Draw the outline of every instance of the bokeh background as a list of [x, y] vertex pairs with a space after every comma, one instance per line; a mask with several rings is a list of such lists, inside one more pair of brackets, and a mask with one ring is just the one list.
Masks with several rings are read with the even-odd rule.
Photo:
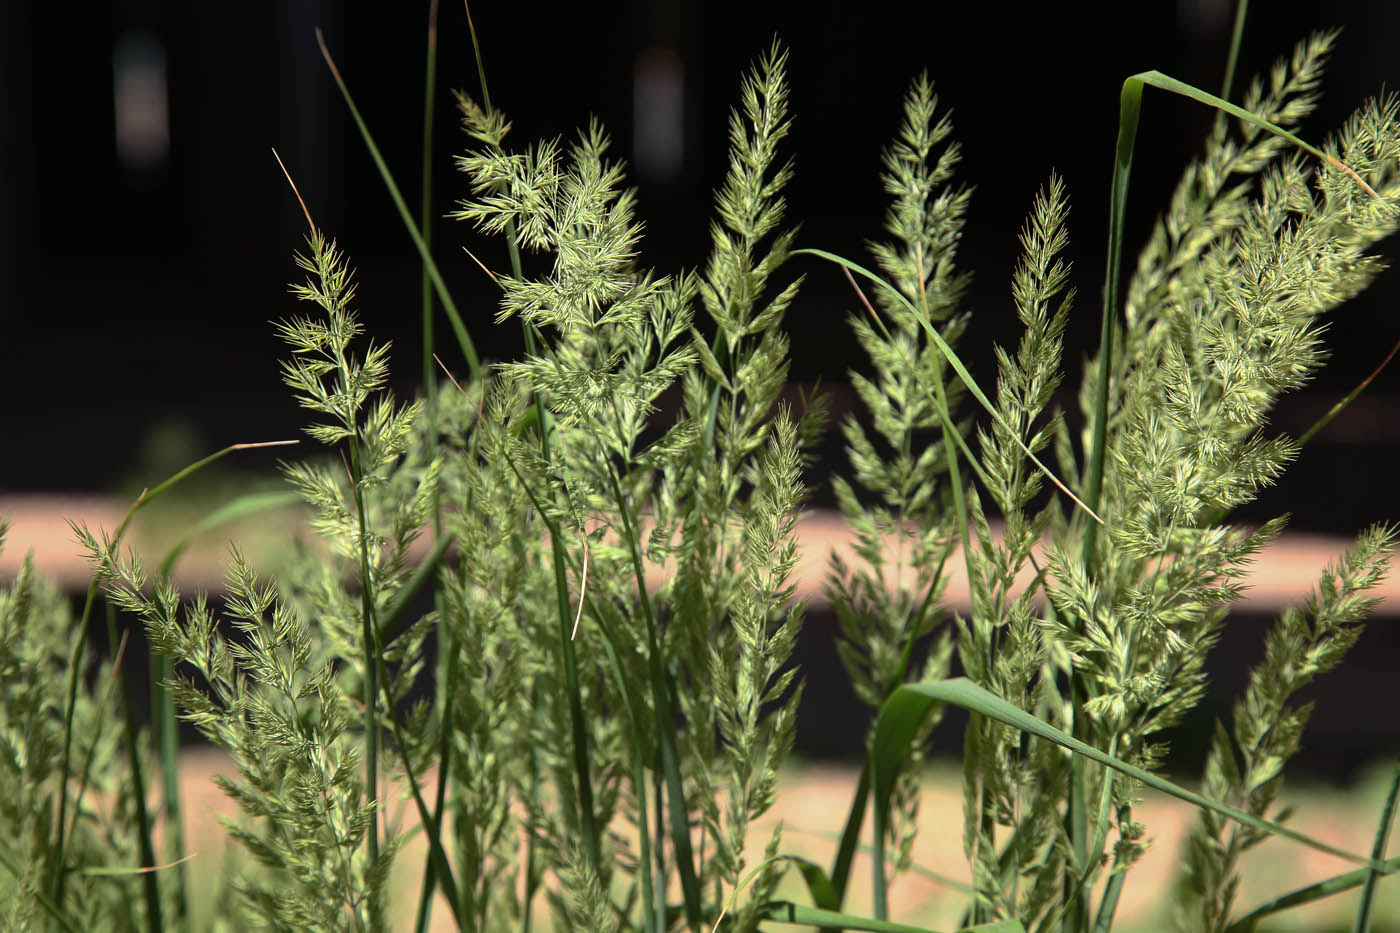
[[[298, 310], [286, 290], [306, 225], [270, 150], [280, 152], [319, 224], [338, 239], [358, 268], [359, 313], [372, 336], [394, 341], [397, 388], [412, 393], [419, 385], [419, 262], [315, 45], [319, 26], [411, 205], [418, 204], [427, 0], [387, 5], [356, 0], [246, 0], [234, 4], [133, 0], [77, 4], [11, 0], [0, 5], [0, 339], [0, 493], [135, 488], [227, 443], [296, 436], [304, 417], [280, 384], [273, 322]], [[1130, 4], [811, 2], [703, 0], [514, 4], [473, 4], [495, 103], [512, 118], [517, 145], [601, 119], [632, 166], [647, 234], [642, 261], [667, 272], [704, 263], [714, 188], [726, 170], [727, 120], [744, 70], [776, 37], [789, 49], [796, 179], [789, 190], [791, 217], [802, 219], [801, 243], [857, 257], [881, 229], [880, 153], [898, 127], [902, 97], [911, 77], [927, 68], [963, 148], [962, 180], [976, 190], [959, 262], [976, 273], [967, 304], [974, 319], [961, 347], [975, 374], [993, 373], [991, 345], [1017, 338], [1008, 285], [1020, 227], [1037, 189], [1057, 170], [1070, 190], [1077, 307], [1067, 340], [1072, 364], [1096, 345], [1119, 86], [1126, 75], [1154, 68], [1211, 91], [1219, 90], [1234, 9], [1229, 0], [1151, 0]], [[1341, 534], [1400, 516], [1395, 482], [1397, 369], [1389, 370], [1316, 440], [1282, 482], [1240, 515], [1250, 521], [1290, 510], [1295, 530]], [[1320, 140], [1367, 96], [1400, 84], [1400, 4], [1336, 0], [1253, 4], [1238, 75], [1257, 75], [1311, 30], [1345, 26], [1306, 139]], [[1352, 656], [1348, 675], [1322, 685], [1304, 767], [1343, 777], [1400, 742], [1400, 725], [1360, 713], [1392, 680], [1400, 649], [1392, 615], [1380, 617]], [[1276, 427], [1297, 435], [1377, 365], [1399, 335], [1396, 274], [1388, 273], [1330, 325], [1334, 364], [1277, 412]], [[843, 379], [856, 360], [844, 321], [857, 305], [832, 267], [806, 262], [807, 285], [789, 316], [795, 384], [822, 380], [838, 414], [851, 403]], [[1148, 90], [1126, 228], [1130, 258], [1213, 118], [1200, 105]], [[460, 247], [501, 268], [506, 254], [465, 225], [440, 218], [434, 232], [440, 265], [484, 357], [518, 353], [518, 326], [493, 327], [494, 289]], [[451, 160], [463, 147], [450, 89], [478, 90], [463, 5], [444, 0], [440, 12], [434, 214], [445, 215], [467, 191]], [[1189, 771], [1200, 739], [1243, 682], [1266, 619], [1227, 630], [1215, 672], [1219, 705], [1203, 710], [1177, 741], [1178, 764]], [[856, 752], [865, 723], [838, 689], [807, 693], [831, 709], [805, 717], [798, 750], [816, 758]], [[839, 682], [829, 619], [815, 612], [802, 648], [809, 674]], [[813, 480], [817, 503], [829, 502], [820, 473], [844, 463], [835, 440]]]

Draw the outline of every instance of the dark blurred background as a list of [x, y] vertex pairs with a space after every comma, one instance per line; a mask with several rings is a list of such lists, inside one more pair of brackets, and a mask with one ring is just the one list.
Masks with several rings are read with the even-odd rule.
[[[198, 455], [230, 443], [296, 436], [304, 418], [279, 382], [280, 345], [269, 322], [299, 310], [283, 284], [299, 277], [290, 255], [302, 244], [306, 223], [270, 151], [281, 153], [319, 225], [337, 238], [358, 269], [360, 314], [372, 336], [394, 340], [396, 381], [408, 393], [419, 383], [419, 263], [316, 46], [319, 26], [411, 206], [418, 205], [427, 4], [323, 0], [250, 0], [229, 4], [128, 0], [77, 5], [11, 0], [0, 5], [0, 392], [6, 406], [0, 490], [106, 489], [176, 442]], [[1150, 0], [1129, 4], [811, 2], [636, 0], [624, 3], [474, 4], [493, 100], [513, 119], [515, 144], [572, 132], [596, 114], [632, 165], [647, 233], [643, 261], [667, 272], [704, 263], [714, 188], [726, 170], [727, 120], [744, 70], [777, 37], [789, 49], [796, 179], [788, 192], [803, 244], [861, 257], [865, 240], [881, 235], [880, 153], [896, 130], [908, 81], [927, 68], [964, 151], [960, 177], [976, 191], [959, 262], [976, 273], [967, 305], [975, 317], [962, 346], [974, 373], [992, 373], [991, 343], [1017, 339], [1008, 286], [1020, 227], [1037, 189], [1057, 170], [1070, 190], [1077, 304], [1066, 356], [1074, 364], [1097, 340], [1111, 162], [1122, 78], [1151, 68], [1218, 92], [1234, 13], [1230, 0]], [[1294, 511], [1296, 529], [1345, 533], [1398, 514], [1392, 462], [1400, 434], [1389, 411], [1400, 368], [1386, 371], [1244, 518]], [[1324, 85], [1324, 102], [1301, 135], [1318, 142], [1368, 96], [1400, 82], [1400, 3], [1322, 0], [1253, 4], [1235, 90], [1314, 29], [1345, 26]], [[1379, 362], [1396, 338], [1396, 278], [1393, 272], [1338, 314], [1329, 332], [1335, 362], [1278, 412], [1276, 426], [1297, 435]], [[1214, 112], [1152, 89], [1146, 93], [1127, 226], [1130, 258], [1205, 133]], [[795, 382], [823, 381], [843, 407], [845, 370], [856, 363], [844, 323], [855, 301], [834, 268], [805, 260], [806, 287], [789, 316]], [[501, 268], [506, 254], [464, 224], [439, 219], [434, 236], [441, 267], [484, 357], [499, 358], [518, 352], [518, 325], [493, 326], [494, 289], [460, 247]], [[440, 13], [434, 213], [445, 214], [467, 191], [450, 158], [464, 148], [449, 90], [479, 91], [463, 6], [445, 0]]]

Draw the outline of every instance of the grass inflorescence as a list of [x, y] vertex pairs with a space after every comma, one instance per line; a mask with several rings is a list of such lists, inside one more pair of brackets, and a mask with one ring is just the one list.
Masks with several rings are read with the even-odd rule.
[[[1320, 148], [1293, 135], [1315, 104], [1331, 34], [1313, 35], [1234, 103], [1148, 71], [1124, 82], [1099, 349], [1080, 376], [1077, 418], [1053, 406], [1069, 379], [1063, 335], [1076, 299], [1067, 185], [1051, 174], [1029, 209], [1009, 293], [1022, 336], [995, 351], [995, 372], [974, 375], [958, 355], [970, 328], [957, 249], [972, 204], [951, 122], [926, 74], [914, 79], [880, 173], [890, 202], [870, 266], [800, 243], [784, 192], [793, 176], [786, 52], [776, 42], [741, 81], [706, 259], [694, 270], [645, 268], [635, 194], [603, 128], [516, 145], [508, 117], [492, 105], [478, 51], [479, 93], [457, 93], [465, 136], [456, 219], [504, 249], [474, 248], [499, 292], [495, 323], [523, 330], [521, 358], [483, 364], [437, 269], [428, 235], [432, 185], [412, 216], [324, 43], [321, 47], [423, 261], [423, 399], [402, 404], [388, 390], [389, 347], [363, 334], [349, 259], [311, 218], [294, 293], [307, 310], [279, 322], [285, 383], [316, 420], [305, 431], [326, 452], [282, 465], [318, 539], [264, 578], [234, 549], [221, 601], [178, 593], [170, 579], [186, 538], [152, 571], [115, 533], [74, 526], [95, 572], [80, 619], [27, 564], [0, 594], [0, 903], [6, 929], [184, 929], [211, 912], [222, 928], [380, 931], [411, 912], [413, 929], [530, 930], [548, 910], [558, 929], [700, 931], [788, 923], [861, 930], [920, 930], [918, 917], [889, 918], [892, 878], [913, 868], [922, 761], [943, 708], [965, 707], [962, 836], [970, 877], [962, 926], [1001, 931], [1107, 930], [1151, 836], [1134, 811], [1145, 791], [1174, 795], [1199, 809], [1168, 920], [1185, 929], [1245, 929], [1267, 914], [1361, 887], [1356, 930], [1370, 928], [1376, 888], [1398, 864], [1386, 855], [1393, 791], [1368, 854], [1347, 852], [1290, 827], [1277, 799], [1311, 708], [1296, 697], [1355, 644], [1395, 540], [1395, 529], [1376, 524], [1274, 625], [1230, 719], [1217, 724], [1198, 791], [1163, 776], [1164, 737], [1211, 689], [1205, 670], [1249, 562], [1285, 527], [1285, 516], [1248, 528], [1230, 517], [1285, 471], [1305, 441], [1271, 432], [1268, 413], [1322, 366], [1324, 316], [1366, 287], [1384, 267], [1372, 250], [1400, 224], [1400, 123], [1394, 98], [1369, 101]], [[795, 596], [796, 526], [827, 417], [821, 397], [783, 401], [791, 350], [784, 324], [807, 275], [842, 281], [852, 286], [850, 327], [864, 358], [849, 376], [861, 406], [838, 426], [850, 465], [830, 483], [857, 545], [827, 569], [841, 661], [868, 718], [864, 764], [829, 867], [789, 854], [780, 828], [756, 833], [779, 793], [805, 680], [792, 659], [805, 608]], [[1147, 87], [1183, 94], [1220, 112], [1133, 267], [1122, 260], [1122, 218], [1140, 108]], [[230, 755], [228, 837], [242, 855], [209, 904], [193, 911], [175, 772], [177, 713]], [[1353, 861], [1355, 870], [1251, 908], [1236, 903], [1243, 852], [1272, 836]], [[154, 734], [132, 715], [122, 652], [147, 644], [159, 674]], [[872, 827], [872, 916], [851, 913], [846, 895], [867, 819]], [[464, 371], [437, 362], [436, 307], [451, 323]], [[424, 838], [411, 895], [388, 883], [414, 837]], [[956, 565], [971, 584], [971, 612], [954, 614], [943, 597]], [[98, 659], [86, 636], [96, 610], [105, 608], [114, 657]], [[436, 21], [430, 21], [424, 148], [431, 148]], [[261, 493], [210, 521], [284, 502]], [[807, 898], [780, 899], [783, 874], [801, 876]], [[142, 496], [135, 510], [209, 459]], [[162, 775], [158, 810], [145, 775]]]

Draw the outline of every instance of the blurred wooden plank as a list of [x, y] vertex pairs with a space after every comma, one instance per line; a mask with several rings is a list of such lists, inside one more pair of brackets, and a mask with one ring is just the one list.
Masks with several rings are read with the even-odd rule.
[[[39, 571], [69, 591], [85, 588], [90, 578], [90, 568], [68, 525], [68, 520], [114, 531], [126, 507], [109, 497], [79, 492], [0, 496], [0, 518], [9, 519], [10, 529], [0, 560], [0, 578], [11, 580], [31, 548]], [[1352, 542], [1347, 538], [1290, 531], [1261, 553], [1242, 581], [1248, 587], [1238, 608], [1253, 613], [1273, 613], [1306, 597], [1326, 564], [1334, 562]], [[795, 574], [798, 594], [815, 610], [826, 607], [824, 588], [831, 554], [838, 553], [854, 567], [853, 538], [838, 512], [812, 509], [796, 523], [801, 555]], [[176, 584], [183, 590], [221, 588], [225, 547], [223, 538], [191, 551], [176, 569]], [[956, 552], [948, 561], [949, 581], [944, 602], [957, 611], [968, 612], [971, 606], [964, 563]], [[1382, 601], [1377, 614], [1400, 615], [1400, 582], [1392, 574], [1373, 591]], [[661, 585], [668, 569], [653, 566], [649, 575], [653, 587]], [[890, 535], [885, 551], [893, 560], [898, 545]], [[1034, 574], [1028, 568], [1017, 580], [1025, 586]], [[138, 526], [131, 544], [144, 545]]]

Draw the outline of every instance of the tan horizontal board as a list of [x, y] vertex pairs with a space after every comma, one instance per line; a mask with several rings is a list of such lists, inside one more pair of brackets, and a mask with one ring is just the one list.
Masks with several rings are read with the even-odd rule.
[[[125, 511], [115, 499], [90, 494], [51, 494], [0, 496], [0, 518], [8, 520], [10, 527], [0, 559], [0, 578], [12, 580], [27, 552], [32, 550], [37, 570], [67, 590], [79, 590], [88, 584], [91, 570], [67, 523], [70, 519], [96, 529], [114, 530]], [[1239, 608], [1249, 612], [1272, 613], [1307, 596], [1325, 565], [1336, 560], [1352, 542], [1344, 537], [1290, 532], [1264, 550], [1242, 580], [1247, 588]], [[796, 573], [797, 592], [813, 609], [825, 606], [824, 586], [831, 553], [840, 553], [851, 567], [859, 566], [852, 550], [853, 538], [839, 514], [825, 509], [806, 512], [796, 525], [801, 557]], [[210, 534], [211, 540], [192, 550], [176, 568], [176, 584], [184, 590], [221, 588], [228, 537]], [[948, 562], [949, 580], [944, 603], [965, 613], [969, 608], [969, 591], [963, 562], [955, 552]], [[1374, 591], [1383, 601], [1378, 611], [1387, 615], [1400, 614], [1400, 581], [1391, 575]], [[137, 522], [131, 544], [143, 550], [149, 563], [157, 562], [164, 553]], [[668, 571], [653, 566], [651, 584], [660, 585]], [[897, 545], [891, 536], [886, 551], [893, 559]], [[1033, 576], [1028, 568], [1019, 581], [1023, 586]], [[287, 522], [287, 517], [269, 516], [262, 521]], [[290, 528], [274, 537], [287, 540], [294, 531]]]

